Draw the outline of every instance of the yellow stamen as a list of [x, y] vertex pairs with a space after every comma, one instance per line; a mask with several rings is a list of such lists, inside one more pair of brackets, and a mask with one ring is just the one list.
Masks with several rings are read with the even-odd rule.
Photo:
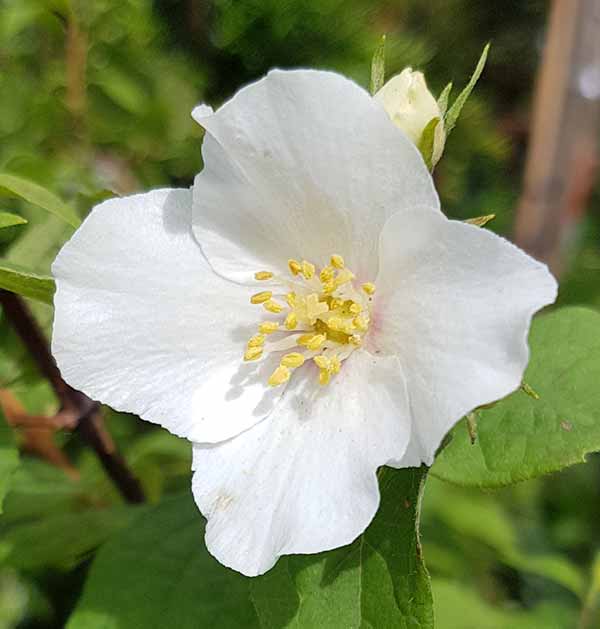
[[330, 367], [330, 360], [326, 357], [323, 355], [318, 355], [313, 358], [313, 360], [317, 366], [321, 369], [328, 370]]
[[288, 330], [292, 330], [296, 328], [297, 324], [297, 316], [294, 312], [290, 312], [286, 317], [285, 322], [285, 326]]
[[266, 321], [259, 324], [259, 329], [260, 333], [265, 334], [270, 334], [276, 332], [279, 328], [279, 322], [270, 321]]
[[302, 273], [307, 280], [312, 278], [314, 276], [315, 272], [315, 266], [309, 262], [305, 260], [302, 263]]
[[362, 284], [361, 289], [368, 295], [373, 295], [376, 290], [376, 286], [372, 283], [369, 282]]
[[334, 292], [336, 288], [336, 283], [334, 279], [327, 281], [323, 283], [323, 292], [326, 294], [330, 294]]
[[272, 295], [272, 291], [262, 291], [251, 296], [250, 301], [253, 304], [259, 304], [264, 303], [271, 299]]
[[330, 380], [331, 375], [329, 371], [324, 369], [321, 369], [319, 373], [319, 383], [324, 386], [328, 384]]
[[274, 274], [272, 272], [264, 271], [258, 271], [260, 272], [256, 272], [254, 276], [256, 280], [262, 281], [263, 280], [268, 280], [272, 278], [273, 278]]
[[335, 274], [334, 268], [330, 266], [325, 266], [321, 271], [319, 276], [322, 283], [326, 282], [333, 279]]
[[343, 257], [339, 255], [335, 254], [331, 256], [331, 265], [338, 269], [343, 269], [345, 265], [345, 263]]
[[244, 361], [251, 361], [256, 360], [260, 358], [263, 352], [263, 347], [248, 347], [244, 354]]
[[250, 338], [247, 344], [247, 348], [254, 347], [261, 347], [265, 342], [265, 338], [264, 334], [257, 334]]
[[297, 342], [299, 345], [303, 345], [312, 350], [316, 350], [325, 342], [326, 336], [322, 334], [304, 334], [299, 337]]
[[335, 283], [338, 287], [354, 279], [354, 274], [347, 269], [342, 269], [338, 274], [335, 280]]
[[277, 302], [271, 299], [269, 299], [263, 303], [263, 307], [268, 311], [274, 313], [279, 313], [283, 310], [283, 306]]
[[333, 316], [328, 319], [327, 320], [327, 324], [330, 329], [335, 331], [340, 329], [342, 325], [342, 320], [338, 317]]
[[285, 297], [286, 301], [290, 307], [291, 308], [295, 307], [297, 299], [297, 295], [293, 292], [289, 292], [291, 293], [287, 293]]
[[296, 276], [302, 271], [302, 267], [300, 263], [294, 259], [290, 259], [289, 261], [288, 259], [288, 266], [291, 272], [294, 276]]
[[288, 381], [290, 377], [291, 373], [287, 367], [281, 365], [276, 368], [269, 378], [268, 383], [272, 387], [278, 386]]
[[332, 374], [337, 374], [340, 372], [341, 368], [341, 362], [338, 356], [334, 355], [331, 359], [331, 363], [330, 368], [329, 368]]
[[305, 358], [303, 354], [295, 352], [284, 355], [280, 363], [283, 366], [290, 368], [296, 368], [301, 366], [305, 362]]
[[352, 344], [358, 347], [362, 345], [362, 339], [360, 335], [355, 334], [351, 336], [350, 335], [349, 342]]
[[352, 302], [349, 306], [348, 310], [353, 314], [359, 314], [362, 310], [362, 306], [356, 302]]
[[353, 322], [355, 327], [360, 331], [365, 333], [368, 329], [368, 321], [365, 317], [361, 315], [354, 318]]
[[322, 334], [317, 334], [319, 335], [314, 335], [311, 340], [307, 342], [306, 347], [307, 345], [308, 349], [314, 350], [319, 349], [326, 339], [326, 336]]

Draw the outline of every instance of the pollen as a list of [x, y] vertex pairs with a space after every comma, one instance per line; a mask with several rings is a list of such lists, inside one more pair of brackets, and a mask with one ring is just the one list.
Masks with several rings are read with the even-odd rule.
[[254, 276], [256, 280], [262, 281], [271, 279], [275, 276], [272, 272], [266, 271], [258, 271], [260, 272], [256, 272]]
[[318, 370], [318, 380], [321, 385], [328, 385], [341, 370], [344, 362], [354, 351], [363, 345], [371, 323], [375, 285], [371, 283], [358, 284], [354, 274], [346, 265], [342, 255], [332, 254], [326, 266], [319, 268], [307, 260], [288, 259], [287, 263], [290, 274], [287, 278], [268, 271], [257, 271], [254, 276], [256, 280], [273, 280], [277, 285], [277, 300], [273, 296], [273, 291], [262, 291], [251, 296], [250, 303], [260, 305], [268, 312], [281, 316], [281, 320], [268, 320], [258, 323], [258, 332], [248, 340], [244, 354], [244, 361], [255, 361], [273, 353], [280, 354], [278, 358], [279, 365], [268, 378], [268, 384], [274, 387], [282, 385], [289, 381], [293, 373], [311, 359]]
[[253, 304], [259, 304], [264, 303], [270, 300], [272, 296], [272, 291], [262, 291], [251, 296], [250, 301]]
[[264, 335], [267, 335], [275, 332], [278, 330], [280, 325], [279, 322], [271, 321], [265, 321], [259, 325], [259, 332]]
[[303, 354], [297, 352], [293, 352], [285, 355], [282, 357], [280, 365], [290, 368], [296, 368], [301, 366], [305, 362], [305, 358]]
[[269, 378], [268, 383], [272, 387], [278, 386], [286, 382], [290, 379], [291, 374], [290, 369], [283, 365], [278, 366]]
[[343, 269], [345, 265], [345, 263], [343, 257], [339, 255], [335, 254], [331, 256], [331, 265], [337, 269]]
[[268, 311], [276, 314], [282, 311], [284, 307], [280, 304], [274, 300], [270, 299], [257, 303], [262, 303], [264, 308]]
[[367, 283], [363, 283], [361, 287], [364, 292], [368, 295], [371, 296], [375, 293], [376, 289], [376, 288], [375, 284], [368, 282]]

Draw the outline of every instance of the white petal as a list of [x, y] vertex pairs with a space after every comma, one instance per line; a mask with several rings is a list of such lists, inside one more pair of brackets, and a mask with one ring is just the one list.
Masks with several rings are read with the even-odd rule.
[[519, 386], [529, 356], [527, 338], [531, 317], [538, 310], [554, 301], [557, 289], [556, 282], [545, 266], [530, 257], [509, 242], [484, 229], [444, 218], [441, 213], [417, 210], [409, 214], [393, 216], [384, 227], [380, 245], [381, 269], [377, 284], [378, 295], [375, 304], [375, 323], [370, 345], [383, 353], [396, 353], [401, 360], [407, 383], [412, 415], [411, 441], [403, 465], [432, 464], [434, 454], [446, 432], [465, 414], [478, 406], [504, 397]]
[[430, 175], [417, 149], [407, 137], [396, 128], [380, 105], [364, 90], [344, 77], [330, 72], [298, 70], [294, 71], [273, 71], [261, 80], [243, 89], [213, 115], [205, 111], [195, 116], [207, 131], [203, 146], [204, 170], [197, 176], [194, 187], [194, 230], [210, 262], [218, 272], [236, 281], [247, 281], [254, 270], [262, 268], [281, 268], [289, 258], [307, 259], [319, 265], [326, 264], [331, 253], [341, 254], [359, 277], [372, 278], [376, 272], [378, 236], [386, 219], [394, 213], [418, 206], [440, 207]]
[[135, 413], [191, 440], [213, 442], [231, 437], [265, 417], [281, 393], [264, 385], [275, 364], [241, 364], [245, 341], [256, 331], [259, 312], [249, 302], [246, 290], [217, 276], [209, 267], [190, 229], [191, 195], [190, 190], [158, 190], [145, 194], [110, 200], [96, 207], [58, 256], [52, 268], [57, 282], [52, 350], [67, 383], [118, 410]]
[[228, 442], [212, 446], [194, 444], [193, 491], [198, 507], [208, 519], [206, 541], [209, 551], [223, 564], [250, 576], [266, 572], [282, 554], [318, 552], [350, 543], [366, 528], [378, 508], [379, 500], [376, 469], [390, 460], [401, 458], [409, 438], [407, 397], [398, 361], [395, 357], [375, 357], [359, 349], [345, 362], [340, 373], [325, 387], [319, 387], [316, 367], [309, 364], [297, 371], [274, 412], [264, 421]]

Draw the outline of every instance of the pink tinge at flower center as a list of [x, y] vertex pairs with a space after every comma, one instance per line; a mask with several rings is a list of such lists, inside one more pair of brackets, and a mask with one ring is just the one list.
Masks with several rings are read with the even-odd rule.
[[273, 352], [282, 353], [279, 364], [267, 381], [272, 386], [278, 386], [288, 381], [293, 371], [312, 359], [319, 369], [319, 382], [325, 386], [340, 370], [343, 362], [356, 348], [360, 347], [369, 328], [375, 284], [367, 283], [356, 286], [354, 274], [347, 268], [341, 255], [332, 255], [328, 265], [319, 270], [308, 261], [288, 260], [291, 277], [279, 277], [268, 271], [260, 271], [255, 274], [255, 279], [274, 284], [273, 289], [259, 292], [251, 296], [251, 303], [261, 305], [266, 312], [280, 316], [261, 321], [256, 334], [249, 339], [244, 356], [244, 361], [256, 361]]

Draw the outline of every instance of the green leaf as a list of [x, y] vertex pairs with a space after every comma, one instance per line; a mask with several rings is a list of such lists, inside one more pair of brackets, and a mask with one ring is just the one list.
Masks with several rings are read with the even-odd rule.
[[468, 99], [478, 80], [485, 66], [490, 46], [489, 42], [484, 48], [476, 67], [467, 85], [458, 96], [446, 114], [444, 122], [446, 136], [448, 136], [455, 126], [464, 105]]
[[372, 524], [353, 544], [327, 553], [283, 557], [269, 573], [251, 580], [222, 566], [208, 554], [203, 543], [203, 521], [188, 494], [166, 500], [135, 521], [101, 548], [93, 564], [81, 599], [66, 629], [102, 629], [175, 627], [182, 629], [199, 627], [280, 629], [284, 627], [329, 629], [351, 627], [431, 629], [433, 625], [431, 595], [428, 576], [422, 561], [416, 523], [425, 473], [424, 469], [386, 470], [380, 472], [382, 504]]
[[3, 505], [4, 499], [9, 489], [13, 475], [19, 463], [18, 451], [14, 442], [12, 430], [7, 424], [1, 409], [0, 410], [0, 515], [3, 511]]
[[0, 229], [1, 229], [18, 225], [22, 225], [27, 223], [26, 219], [18, 215], [7, 212], [0, 211]]
[[134, 507], [130, 505], [100, 509], [89, 509], [85, 511], [44, 516], [30, 522], [17, 524], [2, 532], [2, 539], [0, 543], [0, 560], [4, 563], [20, 569], [29, 571], [54, 567], [70, 569], [87, 557], [91, 551], [107, 540], [112, 534], [129, 524], [143, 507]]
[[453, 86], [453, 82], [449, 82], [445, 87], [438, 98], [437, 102], [442, 118], [446, 115], [448, 104], [448, 100]]
[[474, 591], [454, 581], [435, 579], [433, 583], [435, 605], [436, 629], [541, 629], [562, 629], [575, 626], [576, 618], [574, 611], [557, 603], [543, 603], [526, 610], [515, 606], [514, 602], [492, 604], [488, 603]]
[[371, 66], [370, 91], [371, 95], [373, 95], [379, 91], [383, 87], [385, 80], [385, 46], [386, 36], [382, 35], [381, 39], [373, 55]]
[[540, 317], [533, 324], [529, 339], [531, 359], [524, 378], [540, 397], [537, 401], [520, 389], [492, 407], [478, 411], [479, 417], [476, 443], [472, 445], [463, 420], [453, 429], [451, 441], [439, 455], [432, 469], [434, 476], [465, 486], [498, 487], [547, 474], [584, 461], [587, 454], [600, 449], [600, 313], [582, 307], [568, 307]]
[[440, 118], [436, 117], [428, 122], [423, 131], [419, 141], [418, 148], [422, 155], [426, 165], [431, 172], [435, 164], [433, 162], [433, 156], [435, 137], [435, 132], [437, 127], [440, 122]]
[[28, 298], [52, 305], [55, 288], [55, 283], [53, 278], [48, 276], [38, 274], [18, 265], [9, 262], [5, 260], [0, 260], [0, 289], [4, 289]]
[[28, 202], [40, 207], [62, 219], [72, 226], [76, 228], [82, 223], [74, 210], [55, 195], [49, 191], [35, 183], [17, 176], [5, 173], [0, 173], [0, 188], [4, 188], [14, 195], [23, 199]]
[[81, 598], [67, 625], [67, 629], [140, 629], [217, 627], [221, 629], [258, 628], [256, 616], [248, 595], [248, 579], [220, 565], [205, 549], [203, 539], [203, 521], [190, 495], [188, 493], [164, 501], [156, 507], [150, 509], [101, 548], [93, 564]]
[[300, 629], [336, 629], [340, 627], [427, 629], [433, 627], [432, 606], [429, 579], [422, 560], [417, 528], [418, 514], [425, 473], [423, 468], [396, 470], [385, 468], [380, 473], [381, 506], [371, 525], [352, 545], [317, 555], [283, 557], [272, 571], [253, 580], [251, 584], [252, 598], [259, 617], [261, 629], [279, 629], [285, 627]]

